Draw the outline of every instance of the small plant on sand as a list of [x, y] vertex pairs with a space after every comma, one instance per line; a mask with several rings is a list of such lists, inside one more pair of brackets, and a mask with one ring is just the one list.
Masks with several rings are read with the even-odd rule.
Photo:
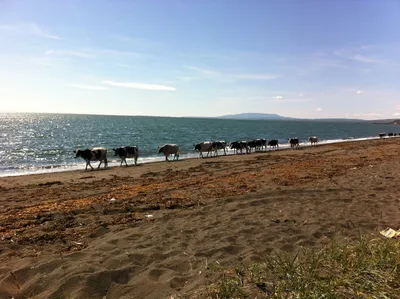
[[334, 239], [331, 244], [321, 249], [302, 248], [297, 254], [292, 254], [279, 252], [264, 258], [262, 262], [252, 264], [239, 271], [231, 271], [228, 276], [226, 269], [219, 282], [215, 284], [208, 296], [210, 298], [286, 298], [290, 299], [351, 298], [400, 298], [400, 242], [392, 239], [373, 239], [369, 237], [360, 236], [358, 240], [349, 242], [338, 238]]

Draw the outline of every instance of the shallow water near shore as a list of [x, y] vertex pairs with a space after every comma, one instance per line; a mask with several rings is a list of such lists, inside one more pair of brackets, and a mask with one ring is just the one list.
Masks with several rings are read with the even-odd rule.
[[[224, 140], [230, 142], [237, 140], [250, 140], [258, 138], [278, 139], [282, 149], [288, 147], [287, 138], [296, 136], [300, 138], [303, 146], [309, 145], [306, 141], [309, 136], [318, 136], [321, 144], [357, 140], [374, 139], [379, 132], [396, 132], [400, 129], [394, 125], [375, 124], [366, 122], [312, 121], [278, 121], [234, 120], [206, 118], [185, 118], [133, 116], [78, 115], [67, 114], [6, 113], [0, 115], [0, 177], [40, 173], [65, 171], [84, 168], [84, 161], [80, 159], [74, 159], [73, 149], [78, 148], [88, 148], [98, 146], [103, 146], [109, 149], [109, 166], [119, 165], [120, 161], [112, 155], [111, 148], [128, 145], [138, 145], [140, 153], [139, 163], [147, 163], [165, 160], [163, 156], [157, 154], [157, 147], [162, 144], [171, 143], [179, 144], [181, 151], [181, 159], [198, 158], [198, 153], [193, 151], [193, 143], [209, 140]], [[232, 155], [232, 150], [227, 152]]]

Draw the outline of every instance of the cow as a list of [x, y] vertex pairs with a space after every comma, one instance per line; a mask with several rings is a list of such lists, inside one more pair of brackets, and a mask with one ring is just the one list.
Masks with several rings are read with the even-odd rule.
[[388, 134], [389, 137], [393, 137], [394, 134], [391, 132], [389, 133]]
[[261, 149], [265, 149], [263, 148], [267, 149], [267, 140], [263, 138], [259, 140], [261, 140]]
[[279, 147], [278, 141], [277, 139], [273, 139], [268, 142], [268, 146], [269, 146], [273, 149], [278, 149]]
[[311, 146], [316, 145], [317, 145], [318, 141], [318, 137], [314, 136], [313, 137], [309, 137], [308, 140], [311, 144]]
[[295, 138], [289, 138], [288, 141], [289, 142], [292, 149], [300, 147], [299, 146], [299, 140], [296, 136]]
[[218, 156], [218, 150], [222, 150], [224, 151], [224, 155], [226, 155], [226, 142], [224, 141], [215, 141], [214, 140], [212, 148], [213, 146], [215, 153], [216, 156]]
[[249, 149], [246, 141], [235, 141], [231, 143], [230, 146], [231, 149], [234, 149], [234, 153], [238, 153], [239, 149], [241, 154], [242, 153], [244, 148], [246, 151], [246, 153], [249, 153]]
[[385, 137], [386, 135], [386, 133], [379, 133], [378, 137], [379, 136], [381, 138]]
[[107, 160], [107, 149], [102, 147], [97, 147], [93, 148], [84, 150], [77, 149], [73, 151], [76, 155], [75, 158], [82, 157], [86, 162], [86, 166], [85, 170], [86, 172], [88, 166], [90, 166], [93, 171], [95, 169], [91, 166], [90, 161], [100, 161], [100, 162], [97, 168], [99, 168], [103, 161], [104, 161], [104, 168], [106, 168], [108, 163]]
[[165, 144], [165, 145], [158, 147], [158, 154], [163, 153], [165, 156], [166, 161], [170, 161], [168, 158], [169, 155], [174, 155], [173, 161], [174, 159], [178, 160], [179, 156], [179, 152], [180, 150], [178, 145], [174, 144]]
[[128, 165], [126, 161], [126, 158], [134, 158], [134, 165], [137, 165], [137, 160], [139, 155], [139, 151], [137, 146], [123, 146], [125, 147], [115, 148], [111, 149], [114, 151], [115, 156], [119, 156], [121, 159], [121, 163], [120, 165], [121, 167], [124, 161], [127, 167]]
[[262, 140], [260, 139], [254, 139], [256, 140], [248, 141], [247, 144], [249, 148], [249, 151], [250, 153], [253, 148], [255, 151], [260, 150], [263, 146]]
[[197, 144], [193, 144], [194, 148], [194, 150], [200, 152], [199, 157], [202, 157], [203, 159], [203, 152], [207, 152], [207, 157], [208, 157], [210, 152], [215, 150], [213, 147], [213, 142], [207, 141], [206, 142], [202, 142]]

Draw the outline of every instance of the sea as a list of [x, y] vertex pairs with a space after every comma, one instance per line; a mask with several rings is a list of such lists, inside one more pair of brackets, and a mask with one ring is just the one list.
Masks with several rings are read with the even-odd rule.
[[[75, 158], [73, 151], [78, 148], [83, 149], [102, 146], [108, 148], [109, 166], [116, 166], [120, 164], [118, 157], [113, 156], [112, 148], [136, 145], [139, 149], [139, 155], [138, 163], [148, 163], [165, 160], [164, 156], [157, 154], [157, 150], [160, 145], [171, 143], [178, 144], [181, 149], [180, 159], [198, 158], [199, 154], [195, 152], [193, 144], [205, 141], [224, 140], [229, 143], [238, 140], [251, 140], [259, 138], [278, 139], [281, 148], [289, 148], [288, 137], [300, 137], [301, 146], [309, 146], [307, 139], [311, 136], [318, 136], [320, 144], [371, 139], [377, 138], [379, 132], [400, 132], [400, 127], [388, 124], [376, 124], [369, 122], [347, 121], [289, 120], [239, 120], [212, 118], [167, 117], [57, 114], [25, 113], [1, 113], [0, 118], [0, 177], [66, 171], [80, 169], [84, 169], [85, 163], [81, 158]], [[99, 163], [93, 162], [94, 167]], [[227, 154], [233, 154], [232, 150]]]

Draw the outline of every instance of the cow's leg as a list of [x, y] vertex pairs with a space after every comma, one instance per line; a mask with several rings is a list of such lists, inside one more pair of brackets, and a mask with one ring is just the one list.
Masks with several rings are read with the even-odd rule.
[[135, 156], [134, 161], [135, 167], [137, 164], [137, 162], [138, 156]]
[[100, 162], [97, 168], [99, 169], [102, 163], [102, 160], [100, 160]]
[[127, 168], [128, 166], [127, 162], [125, 157], [124, 160], [124, 161], [126, 165]]
[[104, 161], [104, 166], [105, 164], [104, 168], [107, 168], [108, 164], [108, 162], [107, 157]]
[[89, 165], [93, 171], [95, 169], [91, 166], [90, 161], [87, 161], [86, 168], [85, 170], [87, 170], [87, 166]]

